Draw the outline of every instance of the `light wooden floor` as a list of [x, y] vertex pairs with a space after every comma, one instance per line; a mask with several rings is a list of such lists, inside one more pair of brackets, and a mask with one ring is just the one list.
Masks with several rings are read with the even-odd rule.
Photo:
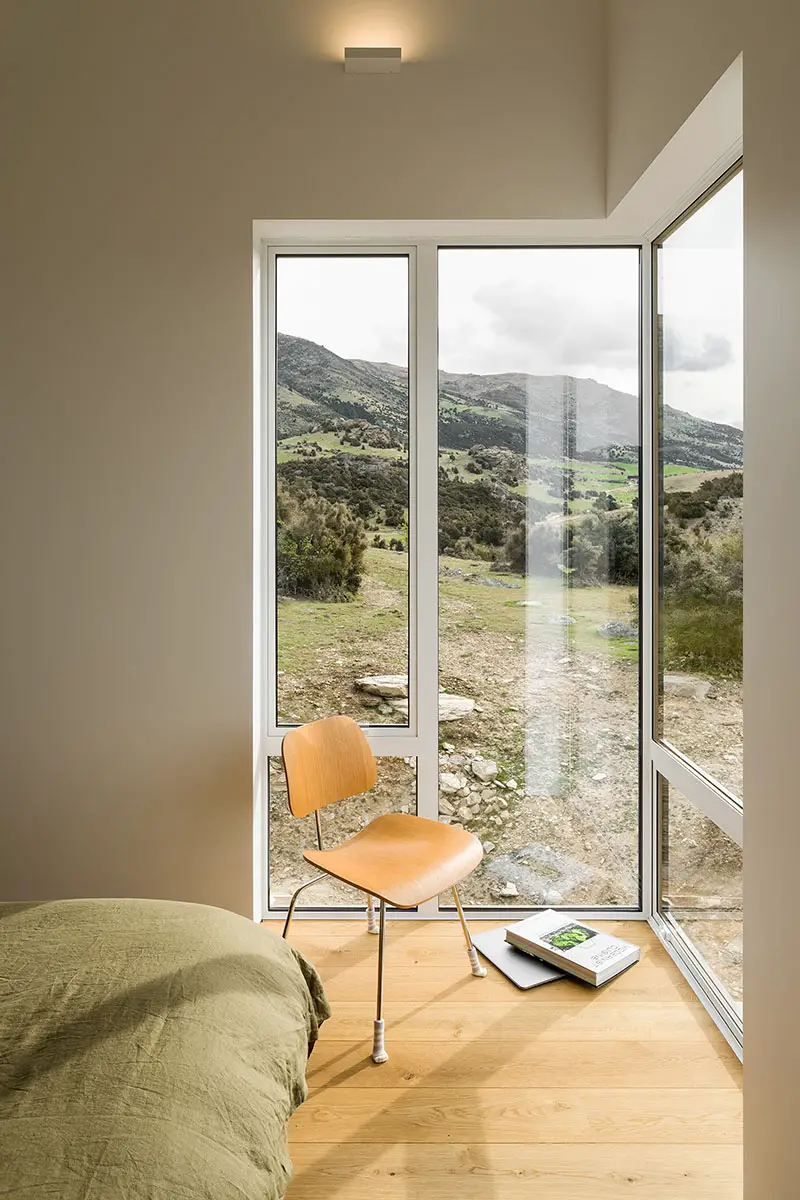
[[642, 945], [642, 962], [599, 993], [563, 980], [523, 994], [492, 968], [486, 979], [471, 977], [458, 923], [392, 922], [387, 929], [386, 1035], [389, 1063], [377, 1067], [370, 1060], [377, 942], [359, 921], [294, 921], [291, 941], [318, 966], [334, 1011], [308, 1063], [309, 1099], [293, 1118], [289, 1137], [295, 1174], [286, 1200], [610, 1200], [741, 1200], [741, 1067], [645, 922], [597, 923]]

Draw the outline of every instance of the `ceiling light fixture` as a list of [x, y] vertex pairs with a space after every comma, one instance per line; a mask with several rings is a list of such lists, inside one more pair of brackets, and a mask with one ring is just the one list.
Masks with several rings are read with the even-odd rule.
[[344, 47], [344, 68], [346, 73], [399, 73], [401, 65], [401, 47]]

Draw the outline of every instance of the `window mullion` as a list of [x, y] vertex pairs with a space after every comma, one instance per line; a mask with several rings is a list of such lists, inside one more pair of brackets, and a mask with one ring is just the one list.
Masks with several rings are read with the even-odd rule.
[[414, 320], [416, 347], [416, 390], [415, 437], [417, 472], [416, 483], [416, 549], [417, 583], [416, 600], [417, 664], [418, 815], [438, 820], [438, 441], [437, 250], [435, 244], [422, 244], [417, 247], [416, 265]]

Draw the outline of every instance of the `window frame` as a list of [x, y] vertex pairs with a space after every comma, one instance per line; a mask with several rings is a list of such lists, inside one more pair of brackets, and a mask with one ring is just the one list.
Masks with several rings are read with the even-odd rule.
[[[257, 237], [254, 249], [255, 436], [254, 603], [254, 780], [255, 910], [261, 919], [283, 918], [287, 909], [269, 907], [269, 840], [268, 758], [280, 754], [281, 739], [293, 726], [276, 723], [277, 646], [274, 634], [277, 611], [275, 580], [275, 527], [268, 514], [274, 512], [276, 452], [275, 426], [276, 262], [280, 256], [299, 254], [321, 256], [402, 254], [409, 256], [409, 532], [414, 529], [416, 571], [409, 551], [409, 684], [413, 667], [416, 680], [415, 722], [410, 703], [409, 726], [370, 726], [363, 729], [375, 755], [417, 757], [417, 814], [438, 821], [438, 252], [447, 248], [535, 249], [626, 248], [639, 251], [640, 298], [645, 295], [646, 247], [642, 240], [624, 236], [467, 236], [461, 228], [417, 235], [413, 223], [404, 223], [403, 238], [372, 228], [360, 236], [299, 238], [295, 235]], [[639, 898], [636, 906], [593, 906], [568, 909], [576, 918], [649, 920], [645, 822], [650, 806], [643, 766], [645, 694], [640, 652], [639, 689], [640, 712], [639, 763]], [[457, 919], [457, 912], [433, 899], [410, 912], [393, 912], [393, 919]], [[485, 907], [469, 909], [470, 919], [516, 920], [530, 914], [531, 908]], [[335, 919], [355, 909], [332, 907], [297, 910], [297, 918]], [[645, 382], [645, 322], [640, 311], [639, 370], [642, 390]], [[640, 572], [640, 613], [642, 608], [646, 570]], [[640, 391], [640, 430], [644, 437], [642, 417], [647, 406]], [[641, 440], [641, 474], [648, 458]], [[422, 612], [436, 613], [436, 621], [419, 619]], [[640, 517], [640, 564], [644, 545]], [[418, 522], [417, 513], [425, 512], [425, 521]]]
[[734, 1003], [678, 923], [663, 908], [661, 902], [663, 858], [662, 831], [663, 807], [661, 779], [673, 786], [703, 815], [719, 827], [730, 839], [743, 848], [744, 802], [660, 734], [658, 719], [661, 660], [661, 536], [660, 485], [661, 403], [659, 347], [656, 333], [659, 308], [658, 283], [658, 253], [666, 238], [685, 223], [744, 168], [741, 148], [737, 146], [732, 161], [719, 165], [716, 174], [704, 178], [693, 197], [649, 238], [649, 286], [642, 309], [647, 314], [649, 350], [643, 361], [648, 362], [649, 380], [643, 394], [650, 398], [644, 401], [648, 475], [643, 558], [647, 580], [646, 632], [648, 644], [642, 646], [645, 671], [643, 725], [646, 758], [644, 768], [649, 780], [649, 813], [646, 823], [646, 877], [650, 891], [645, 900], [650, 923], [686, 976], [699, 998], [739, 1057], [743, 1057], [743, 1020], [741, 1008]]

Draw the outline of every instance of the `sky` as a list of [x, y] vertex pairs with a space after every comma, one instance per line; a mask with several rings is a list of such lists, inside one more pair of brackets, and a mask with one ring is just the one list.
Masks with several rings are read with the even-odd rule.
[[[638, 251], [624, 247], [591, 248], [442, 249], [439, 256], [439, 367], [452, 372], [562, 374], [593, 379], [628, 393], [638, 393]], [[742, 194], [740, 174], [669, 237], [659, 257], [659, 291], [666, 352], [665, 401], [680, 409], [709, 420], [742, 426]], [[408, 264], [404, 256], [281, 256], [278, 260], [277, 329], [320, 343], [341, 356], [402, 364], [408, 360]]]

